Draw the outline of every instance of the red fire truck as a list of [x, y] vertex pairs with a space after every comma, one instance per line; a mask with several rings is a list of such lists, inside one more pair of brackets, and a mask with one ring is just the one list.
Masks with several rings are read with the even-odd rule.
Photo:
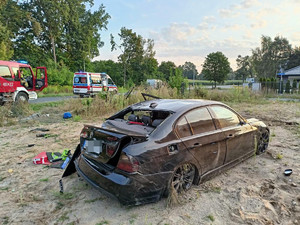
[[27, 101], [30, 99], [37, 99], [37, 95], [36, 91], [40, 91], [44, 89], [44, 88], [48, 86], [47, 73], [46, 67], [37, 67], [35, 76], [30, 65], [26, 64], [26, 61], [15, 62], [15, 61], [0, 61], [0, 106], [6, 102], [11, 101]]

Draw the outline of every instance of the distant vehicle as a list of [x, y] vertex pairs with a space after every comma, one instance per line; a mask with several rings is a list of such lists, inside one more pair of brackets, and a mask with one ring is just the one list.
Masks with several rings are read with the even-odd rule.
[[255, 78], [246, 78], [246, 82], [250, 83], [254, 83], [255, 82]]
[[134, 104], [118, 112], [107, 119], [101, 127], [89, 125], [85, 125], [80, 134], [80, 142], [63, 176], [64, 177], [76, 172], [89, 183], [99, 190], [117, 197], [122, 204], [131, 205], [136, 205], [158, 201], [163, 196], [169, 195], [173, 189], [179, 194], [190, 189], [193, 184], [197, 184], [227, 168], [231, 167], [256, 154], [260, 154], [266, 151], [269, 141], [269, 128], [262, 121], [253, 118], [248, 120], [226, 105], [220, 102], [204, 100], [186, 99], [155, 99]]
[[76, 72], [75, 74], [74, 72], [73, 85], [73, 93], [79, 95], [82, 97], [89, 96], [93, 96], [100, 92], [104, 91], [108, 91], [117, 92], [118, 90], [117, 86], [115, 84], [109, 75], [105, 73], [101, 73], [81, 72]]
[[162, 83], [162, 80], [156, 79], [147, 79], [147, 81], [146, 81], [148, 85], [152, 87], [157, 89], [157, 88], [161, 87]]
[[37, 67], [35, 76], [30, 65], [25, 61], [15, 62], [17, 61], [0, 61], [0, 105], [10, 101], [12, 102], [17, 101], [15, 102], [21, 101], [26, 102], [30, 99], [37, 99], [37, 95], [36, 91], [41, 91], [48, 86], [47, 77], [47, 72], [46, 67]]

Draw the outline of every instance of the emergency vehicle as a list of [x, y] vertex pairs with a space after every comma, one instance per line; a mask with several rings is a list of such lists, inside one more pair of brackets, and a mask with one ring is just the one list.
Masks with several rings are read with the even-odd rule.
[[74, 72], [73, 87], [73, 93], [79, 95], [82, 97], [89, 96], [93, 96], [100, 92], [105, 91], [117, 92], [118, 90], [117, 86], [115, 84], [109, 75], [105, 73], [80, 72], [76, 72], [75, 74]]
[[47, 73], [46, 67], [37, 67], [35, 76], [30, 65], [28, 65], [26, 61], [18, 61], [20, 62], [12, 61], [0, 61], [0, 106], [6, 102], [11, 101], [22, 101], [26, 102], [30, 99], [37, 99], [37, 95], [36, 91], [41, 91], [48, 86]]

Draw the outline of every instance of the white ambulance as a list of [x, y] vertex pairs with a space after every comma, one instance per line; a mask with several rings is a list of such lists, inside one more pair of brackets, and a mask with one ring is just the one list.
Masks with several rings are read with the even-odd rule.
[[117, 93], [118, 92], [118, 88], [117, 87], [109, 75], [105, 73], [80, 72], [76, 72], [75, 74], [74, 72], [73, 85], [73, 93], [79, 95], [81, 96], [79, 97], [91, 96], [95, 95], [100, 92], [105, 91], [109, 91]]

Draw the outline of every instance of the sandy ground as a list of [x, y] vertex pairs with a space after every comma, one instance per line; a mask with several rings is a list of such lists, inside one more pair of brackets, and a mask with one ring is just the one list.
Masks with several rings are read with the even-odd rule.
[[[58, 182], [63, 172], [62, 170], [33, 164], [31, 159], [41, 151], [61, 151], [66, 148], [74, 150], [79, 140], [79, 134], [84, 122], [64, 121], [57, 115], [49, 113], [49, 117], [42, 115], [34, 121], [21, 122], [17, 125], [6, 127], [0, 129], [0, 223], [5, 224], [157, 224], [163, 225], [202, 224], [300, 224], [300, 103], [281, 103], [276, 102], [262, 105], [238, 104], [232, 106], [247, 118], [254, 117], [264, 120], [269, 126], [271, 130], [271, 139], [267, 154], [253, 157], [199, 186], [195, 186], [182, 196], [180, 204], [176, 206], [167, 207], [167, 200], [163, 199], [157, 203], [133, 207], [122, 206], [117, 200], [109, 198], [91, 187], [75, 174], [64, 179], [65, 195], [60, 195]], [[50, 138], [37, 138], [36, 134], [41, 132], [31, 130], [38, 127], [49, 128]], [[293, 174], [289, 177], [283, 176], [283, 171], [289, 168], [293, 169]], [[96, 125], [101, 123], [101, 119], [96, 119], [85, 122]], [[36, 144], [32, 147], [27, 147], [29, 144]]]

